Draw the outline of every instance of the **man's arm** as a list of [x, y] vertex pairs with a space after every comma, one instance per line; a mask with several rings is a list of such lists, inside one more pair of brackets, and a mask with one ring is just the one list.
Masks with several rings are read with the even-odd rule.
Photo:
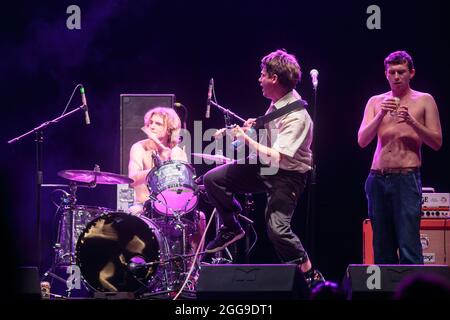
[[129, 178], [133, 179], [135, 181], [129, 186], [134, 187], [139, 185], [145, 183], [145, 179], [147, 175], [151, 169], [144, 170], [143, 165], [143, 159], [145, 152], [142, 146], [138, 144], [134, 144], [130, 151], [130, 158], [128, 168], [128, 174]]
[[244, 132], [250, 128], [246, 127], [242, 128], [240, 126], [236, 126], [230, 131], [233, 136], [239, 138], [243, 138], [245, 142], [250, 148], [254, 150], [260, 155], [270, 159], [266, 159], [271, 163], [275, 163], [278, 167], [279, 162], [281, 159], [281, 153], [274, 149], [257, 142]]
[[433, 97], [429, 94], [425, 94], [423, 98], [424, 109], [424, 125], [418, 121], [408, 113], [408, 106], [400, 106], [398, 116], [401, 121], [399, 122], [404, 122], [408, 123], [419, 136], [425, 144], [435, 150], [439, 150], [442, 145], [442, 133], [438, 109], [435, 101]]
[[184, 150], [179, 147], [180, 146], [175, 146], [171, 151], [170, 159], [173, 160], [178, 160], [186, 162], [188, 161], [187, 156]]
[[377, 134], [378, 129], [383, 119], [387, 112], [385, 109], [381, 108], [377, 114], [375, 111], [375, 107], [379, 99], [375, 97], [371, 97], [367, 103], [365, 109], [363, 119], [358, 132], [358, 144], [363, 148], [367, 146], [375, 137]]

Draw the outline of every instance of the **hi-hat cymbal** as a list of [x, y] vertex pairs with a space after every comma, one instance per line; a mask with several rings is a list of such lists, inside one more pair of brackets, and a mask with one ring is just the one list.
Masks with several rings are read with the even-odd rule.
[[58, 175], [69, 180], [80, 182], [88, 183], [105, 184], [129, 184], [134, 182], [134, 180], [122, 175], [117, 174], [113, 173], [96, 171], [84, 170], [63, 170], [58, 172]]
[[192, 153], [193, 156], [198, 157], [204, 159], [212, 160], [221, 163], [232, 163], [233, 161], [233, 160], [229, 158], [222, 155], [216, 155], [197, 153]]

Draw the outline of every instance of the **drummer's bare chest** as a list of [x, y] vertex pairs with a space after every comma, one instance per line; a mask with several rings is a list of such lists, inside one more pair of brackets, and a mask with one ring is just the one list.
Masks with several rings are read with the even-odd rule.
[[153, 150], [144, 150], [142, 154], [142, 162], [144, 169], [149, 169], [153, 167], [153, 163], [152, 154]]

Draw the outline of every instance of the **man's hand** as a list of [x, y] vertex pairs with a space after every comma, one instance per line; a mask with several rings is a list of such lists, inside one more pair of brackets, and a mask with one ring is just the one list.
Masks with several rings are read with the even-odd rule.
[[392, 97], [394, 98], [386, 98], [382, 101], [380, 105], [382, 114], [383, 116], [387, 114], [388, 112], [392, 115], [395, 115], [398, 109], [399, 104], [399, 100], [400, 99]]
[[234, 138], [238, 138], [243, 137], [245, 136], [245, 132], [244, 129], [237, 125], [235, 125], [235, 126], [229, 129], [229, 134]]
[[219, 139], [221, 138], [226, 134], [226, 130], [228, 129], [225, 128], [223, 128], [218, 130], [214, 133], [214, 137], [215, 139]]
[[416, 120], [410, 115], [408, 110], [408, 106], [403, 105], [399, 107], [397, 113], [397, 123], [404, 123], [411, 124], [415, 122]]
[[148, 138], [153, 141], [158, 149], [158, 153], [162, 161], [169, 160], [170, 160], [171, 150], [170, 148], [163, 145], [156, 135], [152, 132], [150, 130], [148, 127], [145, 126], [141, 128], [142, 131], [147, 134]]
[[247, 127], [248, 128], [253, 126], [256, 122], [256, 118], [250, 118], [244, 122], [243, 127]]

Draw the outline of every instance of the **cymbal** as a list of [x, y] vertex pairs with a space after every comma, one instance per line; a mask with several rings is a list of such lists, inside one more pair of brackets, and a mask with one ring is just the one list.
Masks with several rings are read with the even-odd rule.
[[66, 179], [79, 182], [91, 183], [104, 184], [129, 184], [134, 182], [134, 180], [122, 175], [117, 174], [113, 173], [96, 171], [82, 170], [63, 170], [58, 172], [58, 175]]
[[192, 153], [193, 156], [198, 157], [204, 159], [211, 160], [222, 163], [232, 163], [233, 161], [233, 160], [229, 158], [222, 155], [216, 155], [197, 153]]

